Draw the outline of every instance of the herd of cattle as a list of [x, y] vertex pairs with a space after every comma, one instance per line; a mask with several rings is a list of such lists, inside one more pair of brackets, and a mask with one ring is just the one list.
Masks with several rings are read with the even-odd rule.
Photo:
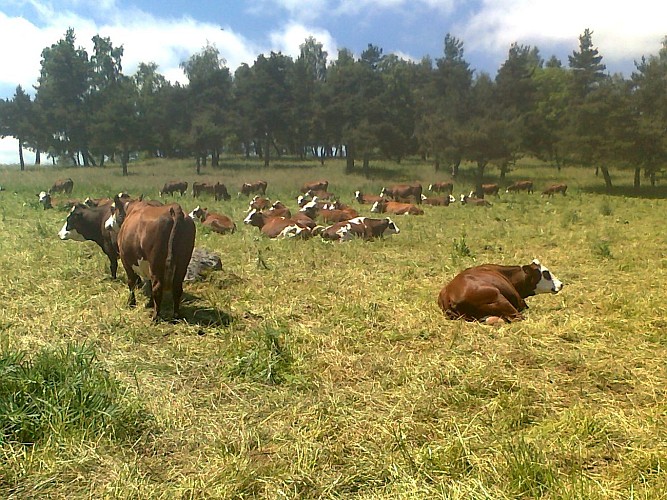
[[[109, 259], [112, 278], [116, 279], [119, 257], [127, 275], [130, 294], [129, 305], [136, 305], [135, 290], [144, 280], [151, 284], [153, 319], [158, 320], [164, 291], [172, 291], [174, 316], [178, 318], [184, 278], [194, 249], [196, 220], [211, 230], [222, 234], [235, 232], [237, 224], [229, 217], [198, 206], [188, 214], [179, 204], [130, 197], [127, 193], [120, 193], [113, 198], [68, 200], [57, 205], [72, 207], [58, 236], [63, 240], [94, 241]], [[341, 202], [329, 189], [328, 180], [304, 183], [297, 199], [298, 210], [293, 211], [280, 201], [271, 202], [266, 196], [267, 181], [242, 184], [238, 196], [252, 196], [243, 223], [257, 227], [262, 234], [270, 238], [288, 237], [305, 238], [319, 236], [324, 240], [344, 242], [356, 238], [371, 240], [399, 233], [399, 228], [389, 217], [377, 218], [361, 216], [355, 208]], [[484, 265], [468, 269], [459, 274], [441, 291], [438, 302], [447, 317], [496, 323], [521, 319], [521, 311], [527, 307], [524, 298], [539, 293], [558, 293], [563, 284], [537, 261], [525, 266]], [[420, 183], [402, 184], [383, 188], [378, 196], [355, 192], [354, 200], [363, 205], [371, 205], [370, 212], [397, 215], [423, 215], [424, 211], [420, 205], [447, 206], [455, 201], [451, 181], [429, 184], [428, 191], [434, 196], [426, 197]], [[223, 183], [196, 183], [192, 185], [192, 197], [198, 198], [205, 193], [217, 200], [232, 199]], [[71, 178], [55, 181], [50, 190], [38, 193], [39, 201], [46, 210], [56, 204], [51, 195], [58, 192], [70, 195], [74, 186]], [[187, 194], [188, 183], [184, 181], [166, 182], [159, 195]], [[490, 202], [471, 193], [460, 197], [460, 203], [490, 207]], [[533, 181], [520, 181], [508, 187], [505, 192], [522, 191], [533, 192]], [[566, 194], [566, 184], [554, 184], [543, 191], [543, 195]], [[498, 196], [500, 187], [496, 184], [483, 184], [483, 193]]]

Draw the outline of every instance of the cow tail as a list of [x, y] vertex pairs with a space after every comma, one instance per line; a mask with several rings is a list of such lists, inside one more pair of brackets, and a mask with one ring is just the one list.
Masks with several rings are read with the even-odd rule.
[[184, 215], [182, 210], [175, 211], [173, 207], [170, 210], [170, 214], [172, 218], [172, 224], [168, 244], [167, 255], [165, 265], [165, 280], [170, 288], [173, 286], [175, 271], [175, 265], [174, 258], [175, 252], [176, 236], [179, 226], [181, 226], [184, 221]]

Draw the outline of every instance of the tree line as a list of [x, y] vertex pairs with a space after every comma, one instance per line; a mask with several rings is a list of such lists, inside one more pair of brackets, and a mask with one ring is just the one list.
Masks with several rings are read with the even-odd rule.
[[658, 54], [640, 58], [630, 78], [608, 74], [588, 28], [579, 38], [579, 46], [564, 64], [554, 56], [545, 61], [536, 47], [513, 43], [495, 77], [473, 69], [464, 57], [464, 41], [446, 34], [441, 58], [407, 61], [370, 43], [357, 59], [348, 49], [341, 49], [333, 62], [316, 38], [306, 38], [296, 59], [277, 52], [258, 56], [252, 65], [242, 64], [232, 73], [214, 45], [207, 45], [180, 65], [189, 82], [184, 85], [167, 81], [154, 63], [141, 63], [133, 76], [122, 73], [123, 46], [115, 47], [110, 39], [95, 35], [92, 54], [77, 46], [74, 30], [70, 28], [61, 40], [42, 51], [40, 74], [33, 99], [20, 85], [11, 99], [0, 100], [0, 136], [18, 139], [20, 167], [24, 169], [23, 148], [34, 151], [36, 164], [44, 153], [54, 162], [101, 167], [106, 160], [120, 161], [125, 175], [130, 155], [139, 152], [157, 157], [195, 157], [198, 170], [207, 160], [217, 166], [222, 152], [260, 156], [268, 167], [272, 158], [287, 155], [320, 159], [344, 155], [348, 173], [359, 167], [368, 175], [371, 159], [381, 157], [397, 161], [416, 153], [433, 162], [435, 170], [448, 169], [455, 176], [462, 161], [474, 163], [479, 185], [488, 164], [498, 167], [502, 179], [520, 156], [530, 155], [552, 163], [557, 169], [569, 163], [597, 169], [611, 188], [610, 167], [633, 169], [636, 187], [640, 185], [642, 173], [653, 183], [667, 156], [667, 36]]

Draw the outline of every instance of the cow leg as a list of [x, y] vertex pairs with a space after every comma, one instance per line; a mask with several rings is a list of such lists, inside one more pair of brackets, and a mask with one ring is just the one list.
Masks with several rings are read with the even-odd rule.
[[183, 293], [183, 288], [182, 281], [178, 280], [173, 280], [175, 281], [173, 285], [172, 291], [173, 303], [173, 313], [174, 319], [180, 318], [180, 304]]
[[135, 291], [139, 277], [130, 266], [125, 268], [128, 279], [129, 296], [128, 299], [128, 306], [132, 307], [136, 306], [136, 300]]
[[161, 281], [152, 276], [152, 291], [153, 313], [152, 319], [154, 323], [155, 322], [159, 321], [159, 313], [161, 305], [163, 294], [163, 287]]
[[480, 320], [484, 320], [492, 315], [509, 321], [516, 320], [521, 320], [524, 318], [508, 299], [499, 293], [497, 299], [494, 301], [483, 305], [480, 309], [481, 316]]

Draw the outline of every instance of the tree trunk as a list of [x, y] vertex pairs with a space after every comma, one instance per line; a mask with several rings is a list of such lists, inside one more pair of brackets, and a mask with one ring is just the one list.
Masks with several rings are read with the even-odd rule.
[[270, 155], [271, 139], [268, 133], [266, 135], [266, 145], [264, 153], [264, 168], [268, 168], [270, 164]]
[[126, 145], [123, 149], [121, 156], [122, 175], [127, 177], [128, 173], [129, 151], [129, 149]]
[[656, 174], [655, 170], [651, 170], [650, 175], [650, 183], [652, 187], [655, 187], [656, 185]]
[[634, 180], [633, 184], [634, 188], [638, 189], [640, 188], [641, 180], [641, 168], [635, 168], [634, 175]]
[[462, 159], [458, 158], [451, 168], [451, 173], [452, 177], [457, 177], [459, 173], [459, 169], [461, 161], [461, 160]]
[[25, 165], [23, 153], [23, 142], [19, 137], [19, 154], [20, 166], [20, 170], [23, 171], [25, 170]]
[[612, 186], [612, 180], [609, 172], [608, 167], [604, 166], [600, 167], [599, 167], [601, 172], [602, 172], [605, 183], [605, 186], [607, 190], [611, 190]]
[[197, 154], [199, 155], [196, 155], [196, 171], [197, 175], [200, 175], [201, 173], [201, 155]]
[[211, 159], [211, 163], [212, 167], [218, 167], [219, 165], [220, 151], [217, 147], [212, 152]]
[[370, 158], [368, 157], [371, 156], [367, 153], [363, 153], [363, 161], [362, 168], [363, 174], [365, 178], [369, 178], [370, 174], [369, 162]]
[[35, 165], [40, 165], [41, 163], [41, 154], [40, 149], [37, 148], [35, 152]]
[[503, 162], [500, 167], [500, 176], [499, 176], [501, 181], [504, 181], [506, 177], [506, 174], [509, 170], [509, 165], [507, 162]]
[[439, 172], [440, 168], [440, 162], [439, 158], [436, 157], [434, 161], [434, 170], [435, 172]]
[[354, 151], [354, 147], [348, 144], [346, 148], [346, 166], [345, 173], [349, 174], [353, 172], [354, 170], [355, 164]]
[[477, 164], [475, 184], [476, 197], [482, 199], [484, 198], [484, 194], [482, 186], [484, 173], [487, 162], [485, 161], [478, 161]]
[[99, 166], [103, 168], [104, 167], [105, 159], [105, 154], [101, 154], [99, 165]]

